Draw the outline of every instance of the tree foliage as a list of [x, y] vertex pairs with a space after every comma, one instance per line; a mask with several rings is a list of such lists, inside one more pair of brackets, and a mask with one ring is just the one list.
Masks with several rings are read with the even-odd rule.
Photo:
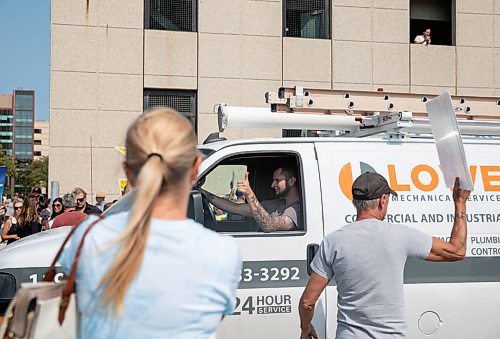
[[0, 166], [6, 166], [7, 176], [10, 178], [17, 178], [18, 173], [17, 172], [16, 161], [10, 155], [6, 154], [0, 144]]
[[30, 163], [29, 167], [25, 173], [26, 177], [25, 178], [25, 182], [31, 187], [39, 186], [48, 187], [48, 175], [49, 157], [42, 157], [39, 159], [35, 160]]

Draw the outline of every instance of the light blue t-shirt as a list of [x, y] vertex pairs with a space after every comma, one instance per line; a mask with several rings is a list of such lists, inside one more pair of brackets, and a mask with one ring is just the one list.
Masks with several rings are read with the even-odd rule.
[[432, 237], [416, 229], [402, 225], [397, 225], [374, 219], [367, 219], [349, 224], [325, 237], [311, 265], [314, 272], [329, 280], [335, 277], [338, 293], [337, 306], [338, 306], [336, 339], [353, 338], [378, 338], [405, 339], [406, 327], [404, 316], [404, 302], [403, 275], [405, 264], [408, 258], [419, 258], [424, 259], [429, 255], [432, 244]]
[[[125, 300], [123, 313], [119, 316], [113, 315], [102, 303], [101, 294], [102, 290], [98, 290], [98, 285], [119, 249], [112, 241], [126, 228], [130, 212], [122, 212], [103, 219], [96, 224], [86, 237], [76, 276], [77, 305], [81, 315], [79, 338], [215, 338], [215, 333], [222, 316], [233, 313], [236, 292], [241, 266], [241, 260], [236, 243], [231, 237], [219, 235], [190, 219], [179, 221], [171, 221], [152, 219], [146, 249], [141, 268], [128, 290]], [[77, 247], [84, 232], [96, 217], [91, 216], [80, 225], [59, 260], [65, 274], [69, 274]]]

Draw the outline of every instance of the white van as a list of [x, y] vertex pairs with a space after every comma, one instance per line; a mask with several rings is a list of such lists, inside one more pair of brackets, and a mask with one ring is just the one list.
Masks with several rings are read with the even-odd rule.
[[[453, 204], [450, 190], [445, 187], [433, 139], [407, 139], [391, 141], [381, 138], [284, 138], [276, 139], [218, 141], [199, 146], [206, 157], [201, 166], [200, 179], [195, 188], [201, 187], [222, 197], [230, 197], [237, 181], [247, 172], [255, 194], [261, 201], [273, 198], [271, 187], [272, 171], [284, 163], [296, 164], [303, 212], [299, 230], [267, 233], [260, 231], [254, 220], [217, 211], [196, 191], [192, 195], [190, 214], [214, 231], [234, 236], [239, 245], [244, 262], [234, 315], [225, 318], [219, 330], [219, 338], [299, 338], [298, 302], [309, 277], [309, 264], [324, 236], [354, 220], [355, 210], [351, 203], [350, 189], [354, 178], [364, 171], [375, 171], [386, 177], [399, 196], [391, 201], [387, 218], [390, 222], [407, 224], [435, 236], [448, 237], [453, 223]], [[468, 223], [469, 231], [467, 257], [464, 261], [453, 263], [433, 263], [410, 260], [405, 267], [405, 287], [406, 315], [409, 338], [500, 338], [497, 310], [500, 300], [500, 139], [465, 139], [464, 144], [475, 186], [468, 205]], [[62, 240], [63, 229], [38, 234], [11, 244], [0, 252], [0, 298], [8, 299], [21, 281], [38, 281]], [[336, 328], [336, 287], [332, 282], [317, 304], [314, 322], [320, 338], [334, 338]], [[115, 213], [129, 206], [133, 198], [130, 194], [108, 212]], [[43, 251], [39, 247], [51, 248]]]

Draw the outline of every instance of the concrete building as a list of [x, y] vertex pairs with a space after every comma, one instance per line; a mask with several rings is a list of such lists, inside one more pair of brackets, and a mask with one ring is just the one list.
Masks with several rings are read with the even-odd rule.
[[50, 144], [49, 139], [50, 127], [49, 121], [45, 121], [35, 120], [34, 127], [34, 138], [33, 142], [34, 146], [34, 151], [33, 155], [35, 160], [39, 159], [42, 157], [49, 157], [49, 146]]
[[[86, 188], [93, 197], [95, 190], [105, 190], [109, 201], [118, 196], [123, 157], [114, 147], [123, 145], [126, 128], [144, 109], [159, 104], [170, 104], [191, 118], [196, 127], [200, 142], [218, 127], [212, 110], [215, 103], [224, 102], [236, 106], [265, 106], [264, 93], [282, 86], [304, 85], [310, 87], [374, 91], [379, 88], [394, 92], [436, 94], [446, 90], [455, 95], [500, 96], [500, 0], [409, 0], [322, 1], [228, 0], [199, 1], [133, 0], [69, 1], [51, 0], [51, 156], [49, 176], [51, 181], [59, 181], [62, 193], [77, 185]], [[230, 138], [269, 136], [281, 136], [281, 131], [231, 130], [223, 135]], [[428, 46], [412, 44], [414, 37], [428, 27], [432, 29], [432, 43]]]

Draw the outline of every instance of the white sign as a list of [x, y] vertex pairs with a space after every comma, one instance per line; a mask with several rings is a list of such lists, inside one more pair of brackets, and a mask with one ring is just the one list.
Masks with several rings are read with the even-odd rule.
[[453, 109], [450, 93], [446, 92], [434, 99], [427, 102], [426, 105], [430, 122], [436, 145], [440, 163], [443, 171], [446, 187], [450, 188], [454, 187], [455, 178], [459, 176], [460, 184], [460, 188], [472, 191], [473, 185], [469, 170], [461, 137], [455, 113]]

